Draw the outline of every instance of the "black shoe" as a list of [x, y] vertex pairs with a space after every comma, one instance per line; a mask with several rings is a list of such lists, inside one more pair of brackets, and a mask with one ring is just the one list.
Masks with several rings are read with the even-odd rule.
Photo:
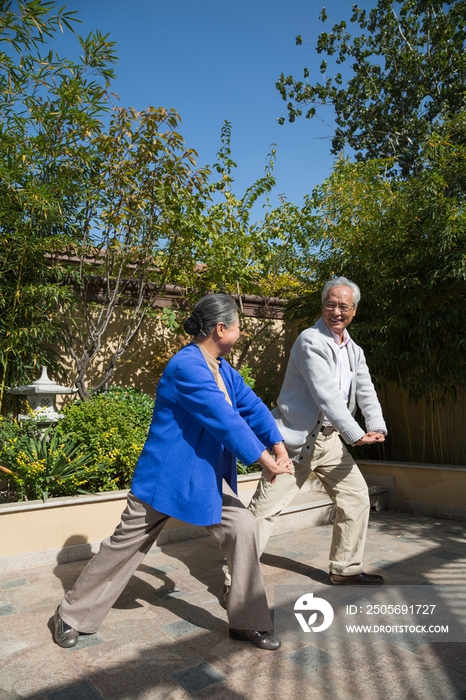
[[382, 576], [373, 574], [367, 574], [363, 572], [355, 575], [345, 576], [329, 573], [330, 581], [333, 585], [381, 585], [385, 582]]
[[54, 638], [56, 643], [63, 648], [68, 648], [73, 647], [77, 643], [79, 636], [79, 632], [63, 621], [60, 616], [57, 608], [54, 615]]
[[238, 630], [231, 628], [229, 630], [229, 635], [231, 639], [241, 641], [250, 641], [258, 648], [266, 650], [274, 651], [280, 648], [281, 642], [270, 635], [267, 631], [247, 630]]

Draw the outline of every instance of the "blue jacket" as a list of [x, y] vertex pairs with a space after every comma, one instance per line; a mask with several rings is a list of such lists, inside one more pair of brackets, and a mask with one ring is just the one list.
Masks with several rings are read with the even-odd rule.
[[209, 525], [221, 522], [223, 477], [236, 492], [236, 457], [247, 465], [257, 460], [265, 449], [270, 447], [282, 437], [269, 410], [245, 383], [239, 374], [222, 358], [220, 370], [233, 406], [227, 402], [201, 352], [195, 344], [189, 344], [178, 352], [169, 362], [158, 384], [153, 416], [147, 439], [135, 469], [131, 489], [135, 496], [161, 512], [196, 525]]

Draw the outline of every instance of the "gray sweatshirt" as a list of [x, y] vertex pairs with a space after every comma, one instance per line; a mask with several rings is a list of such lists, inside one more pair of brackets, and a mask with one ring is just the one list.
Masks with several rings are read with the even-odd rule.
[[[358, 441], [367, 432], [374, 430], [387, 432], [380, 405], [369, 372], [362, 349], [351, 340], [348, 344], [348, 352], [352, 375], [350, 394], [347, 406], [337, 384], [338, 349], [331, 332], [320, 317], [315, 325], [302, 332], [292, 347], [283, 385], [273, 414], [287, 447], [293, 456], [299, 455], [303, 448], [312, 449], [325, 416], [348, 444]], [[365, 419], [366, 430], [362, 429], [353, 418], [358, 405]]]

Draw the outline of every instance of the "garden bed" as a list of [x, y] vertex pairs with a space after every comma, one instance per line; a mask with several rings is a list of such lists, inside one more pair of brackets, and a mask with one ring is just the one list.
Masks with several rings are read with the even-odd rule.
[[[66, 497], [50, 498], [45, 502], [39, 500], [0, 504], [0, 540], [2, 544], [2, 555], [0, 559], [0, 571], [12, 571], [90, 558], [98, 550], [101, 541], [112, 533], [119, 520], [126, 503], [127, 490]], [[205, 528], [196, 526], [171, 518], [158, 538], [158, 544], [199, 537], [208, 536]], [[238, 476], [239, 492], [248, 501], [258, 481], [260, 473], [242, 475]]]

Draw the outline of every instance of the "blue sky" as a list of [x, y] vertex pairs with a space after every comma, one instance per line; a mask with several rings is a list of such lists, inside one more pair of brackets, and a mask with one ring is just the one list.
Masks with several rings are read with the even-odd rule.
[[[84, 35], [95, 29], [108, 33], [115, 43], [119, 59], [114, 90], [119, 96], [121, 105], [143, 109], [150, 105], [176, 109], [183, 120], [181, 131], [188, 146], [197, 150], [199, 165], [212, 164], [220, 145], [220, 131], [225, 119], [232, 123], [232, 157], [237, 163], [234, 192], [239, 195], [263, 173], [270, 146], [275, 142], [277, 149], [276, 176], [278, 184], [271, 202], [277, 202], [277, 194], [284, 194], [288, 200], [301, 204], [304, 196], [331, 173], [333, 158], [329, 150], [333, 119], [331, 106], [322, 108], [321, 115], [325, 121], [300, 119], [293, 124], [278, 125], [277, 118], [286, 115], [286, 106], [274, 85], [281, 72], [301, 78], [304, 65], [311, 70], [311, 79], [320, 77], [319, 66], [322, 59], [313, 48], [320, 32], [332, 27], [317, 20], [324, 3], [331, 23], [350, 18], [352, 0], [234, 0], [230, 3], [218, 0], [70, 0], [67, 10], [78, 10], [81, 22], [77, 32]], [[295, 46], [295, 38], [300, 33], [306, 41], [302, 47]], [[359, 4], [370, 7], [376, 3], [368, 0]]]

